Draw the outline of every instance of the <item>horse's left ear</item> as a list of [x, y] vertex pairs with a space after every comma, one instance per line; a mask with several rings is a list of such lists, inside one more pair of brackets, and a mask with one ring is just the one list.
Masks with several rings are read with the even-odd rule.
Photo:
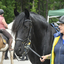
[[28, 10], [26, 8], [25, 10], [25, 16], [28, 20], [29, 18], [30, 15]]
[[19, 14], [19, 12], [17, 12], [17, 8], [15, 8], [14, 11], [15, 16], [18, 16]]

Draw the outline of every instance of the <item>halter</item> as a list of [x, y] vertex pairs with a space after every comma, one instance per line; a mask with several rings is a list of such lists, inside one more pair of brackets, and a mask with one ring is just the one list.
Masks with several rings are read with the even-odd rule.
[[[31, 38], [31, 33], [32, 25], [29, 29], [28, 36], [27, 38], [23, 40], [24, 39], [18, 38], [16, 38], [16, 41], [21, 41], [24, 46], [25, 50], [22, 55], [23, 56], [27, 54], [28, 53], [28, 49], [27, 46], [30, 46], [31, 42], [30, 36]], [[31, 20], [27, 19], [26, 18], [25, 22], [31, 22]], [[15, 54], [18, 60], [19, 60], [16, 54]], [[20, 57], [20, 59], [21, 59], [21, 58]]]
[[[23, 42], [24, 45], [25, 41], [27, 41], [27, 43], [32, 41], [30, 39], [29, 37], [31, 37], [31, 33], [32, 25], [29, 30], [28, 37], [25, 39], [24, 40], [20, 38], [16, 38], [16, 41], [20, 41]], [[32, 21], [28, 19], [26, 19], [25, 22], [29, 21], [30, 22]]]
[[[27, 38], [23, 40], [24, 39], [18, 38], [16, 38], [16, 41], [21, 41], [24, 46], [25, 50], [22, 55], [23, 56], [27, 54], [29, 49], [35, 54], [39, 57], [42, 58], [39, 54], [34, 51], [30, 46], [31, 42], [31, 39], [28, 37], [31, 37], [31, 31], [32, 27], [31, 25], [29, 33]], [[21, 61], [21, 57], [18, 57], [15, 52], [15, 55], [18, 61]], [[27, 19], [26, 18], [25, 22], [29, 21], [32, 22], [31, 20]], [[27, 42], [26, 43], [26, 41], [27, 41]]]

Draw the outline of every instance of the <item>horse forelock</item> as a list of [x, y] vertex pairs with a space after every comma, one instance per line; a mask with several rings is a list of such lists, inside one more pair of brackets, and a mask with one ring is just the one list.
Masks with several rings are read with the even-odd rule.
[[12, 30], [14, 33], [18, 31], [21, 25], [22, 23], [23, 25], [23, 21], [22, 21], [25, 15], [23, 12], [21, 13], [16, 17], [12, 27]]

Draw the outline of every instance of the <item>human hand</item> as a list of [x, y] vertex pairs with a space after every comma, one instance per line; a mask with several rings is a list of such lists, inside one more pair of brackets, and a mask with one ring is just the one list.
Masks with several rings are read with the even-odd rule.
[[13, 51], [15, 49], [9, 48], [9, 51]]
[[42, 62], [46, 61], [44, 60], [47, 59], [47, 56], [40, 56], [43, 58], [40, 58], [40, 61]]

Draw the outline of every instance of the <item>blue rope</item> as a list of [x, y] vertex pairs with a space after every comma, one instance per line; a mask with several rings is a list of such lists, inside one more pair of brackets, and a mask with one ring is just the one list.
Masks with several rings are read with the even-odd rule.
[[56, 31], [56, 32], [60, 32], [57, 30], [58, 26], [56, 28], [55, 26], [52, 22], [51, 24], [54, 28]]

